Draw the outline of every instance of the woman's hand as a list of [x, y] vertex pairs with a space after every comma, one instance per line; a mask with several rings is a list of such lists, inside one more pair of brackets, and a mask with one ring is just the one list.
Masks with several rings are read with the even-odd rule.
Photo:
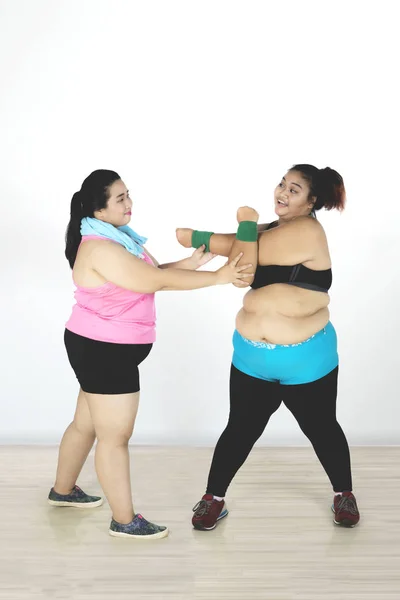
[[192, 246], [192, 235], [194, 230], [189, 228], [177, 228], [176, 231], [176, 236], [177, 240], [183, 247], [187, 248], [191, 248]]
[[251, 221], [258, 222], [259, 217], [259, 213], [254, 209], [250, 207], [246, 206], [245, 206], [238, 208], [237, 215], [237, 220], [239, 224], [243, 221]]
[[240, 252], [233, 260], [229, 261], [222, 267], [215, 272], [216, 277], [218, 285], [232, 283], [239, 287], [245, 287], [250, 285], [249, 282], [245, 281], [246, 278], [252, 278], [254, 275], [254, 273], [246, 274], [242, 272], [251, 267], [252, 267], [252, 264], [243, 265], [239, 267], [237, 266], [239, 261], [243, 256], [243, 252]]
[[191, 270], [196, 270], [202, 266], [206, 264], [218, 255], [208, 252], [204, 252], [205, 248], [204, 244], [197, 249], [193, 252], [192, 256], [185, 259], [188, 265]]

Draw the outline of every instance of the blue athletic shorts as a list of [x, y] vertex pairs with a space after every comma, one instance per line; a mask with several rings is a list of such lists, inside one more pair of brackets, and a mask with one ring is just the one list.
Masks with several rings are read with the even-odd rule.
[[271, 344], [263, 342], [257, 342], [244, 338], [236, 329], [233, 335], [233, 345], [234, 349], [232, 363], [239, 370], [253, 377], [273, 382], [278, 382], [284, 385], [293, 385], [313, 382], [325, 376], [338, 366], [337, 338], [335, 329], [330, 321], [326, 327], [304, 341], [297, 344], [285, 345]]

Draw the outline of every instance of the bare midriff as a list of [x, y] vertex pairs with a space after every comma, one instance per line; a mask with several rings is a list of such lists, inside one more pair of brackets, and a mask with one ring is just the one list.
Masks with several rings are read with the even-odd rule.
[[236, 318], [236, 328], [243, 337], [255, 341], [267, 342], [274, 344], [295, 344], [307, 339], [325, 327], [329, 321], [330, 316], [328, 307], [330, 300], [328, 293], [314, 291], [286, 284], [274, 284], [255, 290], [251, 290], [245, 295], [242, 308]]

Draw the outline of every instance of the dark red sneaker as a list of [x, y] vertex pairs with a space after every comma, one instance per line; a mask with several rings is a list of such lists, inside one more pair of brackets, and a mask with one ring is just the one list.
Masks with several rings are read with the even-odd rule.
[[332, 506], [332, 510], [335, 514], [334, 523], [346, 527], [353, 527], [360, 521], [360, 516], [355, 497], [351, 492], [343, 492], [342, 495], [336, 495], [334, 498], [334, 503]]
[[200, 530], [211, 530], [215, 528], [217, 524], [217, 522], [228, 515], [228, 511], [225, 504], [224, 500], [218, 501], [214, 499], [212, 494], [205, 494], [199, 502], [193, 508], [194, 515], [192, 518], [192, 523], [194, 528]]

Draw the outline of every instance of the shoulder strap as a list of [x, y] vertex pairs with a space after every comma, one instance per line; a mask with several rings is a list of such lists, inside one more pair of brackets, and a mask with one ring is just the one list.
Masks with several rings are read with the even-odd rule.
[[268, 224], [267, 228], [265, 229], [267, 230], [271, 229], [277, 226], [278, 226], [278, 221], [273, 221], [272, 223]]

